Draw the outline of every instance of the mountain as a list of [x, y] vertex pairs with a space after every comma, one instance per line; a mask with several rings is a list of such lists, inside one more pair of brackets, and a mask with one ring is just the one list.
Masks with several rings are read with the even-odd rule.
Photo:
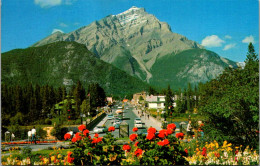
[[[170, 68], [181, 63], [178, 55], [184, 55], [192, 53], [192, 55], [187, 55], [185, 62], [195, 62], [203, 55], [208, 56], [213, 55], [210, 51], [205, 51], [204, 47], [197, 43], [188, 39], [184, 36], [173, 32], [168, 24], [160, 21], [153, 15], [146, 12], [144, 8], [133, 7], [122, 13], [115, 15], [110, 15], [98, 21], [94, 21], [90, 25], [82, 27], [69, 33], [63, 33], [57, 32], [34, 44], [33, 47], [39, 46], [58, 41], [73, 41], [84, 44], [85, 46], [99, 58], [134, 76], [154, 85], [165, 87], [165, 84], [171, 84], [178, 80], [183, 85], [187, 83], [186, 81], [193, 79], [187, 77], [196, 77], [190, 73], [186, 76], [177, 75], [173, 76], [171, 72], [177, 68]], [[198, 69], [205, 67], [209, 75], [215, 76], [223, 71], [224, 68], [232, 63], [232, 67], [237, 67], [235, 62], [222, 58], [217, 55], [209, 59], [217, 66], [213, 68], [206, 63], [201, 63], [202, 66], [198, 66]], [[168, 66], [162, 66], [164, 67], [172, 69], [163, 71], [163, 75], [167, 76], [171, 75], [171, 78], [161, 76], [159, 82], [157, 75], [161, 74], [162, 70], [156, 70], [159, 64], [167, 60], [175, 60], [167, 63]], [[192, 81], [195, 82], [206, 81], [213, 77], [207, 77], [204, 72], [202, 79], [199, 76], [197, 81]], [[214, 63], [218, 61], [219, 58], [225, 63]], [[191, 49], [196, 49], [195, 53], [187, 51]], [[198, 54], [200, 51], [204, 55]], [[210, 75], [208, 72], [214, 72]], [[156, 83], [161, 82], [160, 85]], [[184, 64], [185, 66], [190, 64]]]
[[147, 89], [148, 85], [140, 80], [127, 74], [123, 71], [117, 68], [112, 65], [101, 60], [95, 56], [82, 44], [74, 42], [57, 42], [38, 47], [32, 47], [25, 49], [16, 49], [2, 54], [1, 58], [2, 72], [1, 82], [10, 85], [18, 84], [23, 85], [29, 83], [42, 85], [47, 84], [57, 87], [64, 85], [71, 85], [79, 80], [80, 80], [86, 88], [91, 83], [99, 83], [105, 90], [107, 94], [115, 94], [123, 96], [132, 93], [141, 91]]
[[[153, 76], [151, 80], [155, 85], [160, 85], [166, 87], [170, 81], [170, 85], [175, 85], [176, 88], [183, 87], [187, 87], [187, 83], [192, 83], [190, 84], [195, 85], [201, 82], [206, 82], [217, 77], [225, 68], [237, 66], [237, 63], [228, 60], [219, 56], [215, 53], [211, 51], [204, 49], [190, 49], [181, 52], [177, 54], [170, 54], [156, 61], [151, 70]], [[168, 80], [164, 79], [167, 78]]]

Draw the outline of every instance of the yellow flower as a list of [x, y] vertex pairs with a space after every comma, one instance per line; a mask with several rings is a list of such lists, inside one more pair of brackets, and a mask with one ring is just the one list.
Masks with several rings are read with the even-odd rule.
[[227, 150], [228, 152], [233, 150], [231, 149], [233, 148], [228, 147]]
[[221, 147], [225, 148], [227, 143], [227, 141], [224, 141], [223, 146]]
[[62, 158], [62, 155], [60, 154], [58, 154], [58, 158]]
[[55, 156], [51, 156], [51, 161], [53, 162], [55, 160]]

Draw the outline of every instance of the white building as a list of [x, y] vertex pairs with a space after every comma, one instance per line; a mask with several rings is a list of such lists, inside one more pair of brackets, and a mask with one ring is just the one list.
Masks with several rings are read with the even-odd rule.
[[[165, 107], [165, 97], [167, 96], [156, 96], [150, 95], [152, 96], [146, 96], [146, 101], [148, 104], [148, 108], [151, 109], [164, 109]], [[176, 103], [174, 102], [173, 103], [173, 107], [176, 107]], [[173, 96], [173, 101], [174, 101], [174, 97]]]
[[156, 96], [150, 95], [152, 96], [148, 96], [146, 97], [146, 101], [148, 104], [148, 108], [151, 109], [151, 108], [156, 109], [164, 109], [165, 107], [165, 96]]

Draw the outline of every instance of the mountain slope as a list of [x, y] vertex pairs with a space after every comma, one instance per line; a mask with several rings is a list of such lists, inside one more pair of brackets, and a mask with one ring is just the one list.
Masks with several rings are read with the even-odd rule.
[[149, 86], [140, 80], [131, 76], [111, 65], [95, 57], [84, 45], [74, 42], [57, 42], [39, 47], [35, 47], [24, 49], [18, 49], [3, 53], [1, 57], [2, 65], [2, 83], [23, 85], [29, 82], [42, 85], [47, 84], [57, 87], [63, 85], [75, 83], [80, 80], [86, 88], [88, 84], [95, 82], [99, 83], [105, 90], [109, 94], [114, 94], [123, 95], [140, 91], [145, 89]]
[[[181, 63], [185, 66], [189, 65], [179, 61], [184, 58], [176, 59], [176, 57], [169, 58], [168, 56], [174, 56], [186, 50], [195, 49], [200, 49], [204, 50], [203, 46], [186, 38], [185, 36], [172, 32], [170, 27], [167, 23], [159, 21], [154, 15], [148, 13], [142, 8], [133, 7], [122, 13], [115, 15], [110, 15], [98, 21], [94, 21], [90, 25], [82, 27], [69, 33], [55, 33], [38, 42], [33, 45], [34, 47], [57, 41], [73, 41], [84, 44], [85, 46], [99, 58], [123, 70], [129, 74], [149, 83], [153, 83], [153, 81], [159, 78], [156, 76], [161, 74], [156, 72], [158, 67], [159, 61], [164, 61], [174, 59], [171, 63], [167, 63], [168, 66], [163, 66], [166, 68], [171, 68], [171, 65], [177, 65]], [[185, 76], [180, 74], [170, 78], [166, 77], [172, 75], [166, 71], [158, 70], [162, 72], [165, 77], [159, 77], [162, 79], [154, 82], [160, 83], [157, 86], [165, 87], [165, 84], [169, 84], [174, 83], [176, 79], [183, 84], [187, 84], [187, 81], [197, 82], [209, 80], [214, 77], [207, 77], [205, 72], [199, 77], [191, 73]], [[216, 63], [217, 66], [211, 69], [209, 63], [204, 63], [206, 69], [209, 75], [215, 76], [220, 73], [222, 69], [229, 65], [229, 60], [223, 60], [224, 63]], [[221, 57], [215, 54], [211, 60], [216, 61]], [[186, 60], [183, 62], [191, 62], [194, 58], [188, 56], [184, 56], [187, 58], [192, 60]], [[209, 56], [214, 55], [207, 51], [203, 52]], [[233, 68], [238, 66], [232, 62]], [[198, 81], [192, 81], [195, 76]], [[176, 69], [175, 70], [180, 71], [180, 69]]]
[[157, 60], [153, 66], [151, 70], [153, 77], [150, 82], [151, 84], [156, 85], [160, 84], [165, 87], [169, 84], [175, 86], [175, 88], [181, 88], [187, 86], [187, 83], [190, 83], [194, 85], [200, 82], [205, 82], [212, 79], [217, 77], [225, 68], [230, 67], [236, 66], [235, 62], [228, 60], [219, 56], [215, 53], [204, 49], [190, 49], [181, 52], [177, 54], [171, 54], [167, 55], [163, 58]]

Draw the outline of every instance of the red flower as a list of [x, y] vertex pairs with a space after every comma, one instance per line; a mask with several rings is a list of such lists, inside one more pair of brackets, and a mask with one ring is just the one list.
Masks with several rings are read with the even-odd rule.
[[74, 158], [71, 157], [72, 152], [69, 152], [68, 155], [68, 159], [66, 160], [70, 163], [73, 163]]
[[148, 140], [151, 140], [155, 138], [155, 134], [153, 133], [148, 133], [146, 137]]
[[167, 134], [169, 135], [173, 133], [174, 132], [170, 129], [167, 129]]
[[219, 158], [220, 156], [220, 155], [217, 151], [215, 154], [215, 157]]
[[78, 127], [79, 131], [82, 131], [86, 129], [86, 126], [83, 124]]
[[115, 131], [115, 127], [111, 126], [108, 128], [109, 133], [110, 132]]
[[143, 153], [142, 149], [138, 148], [135, 152], [135, 155], [138, 157], [139, 156]]
[[235, 153], [236, 154], [240, 151], [236, 150]]
[[70, 111], [69, 109], [68, 111]]
[[77, 140], [76, 136], [75, 138], [74, 136], [71, 141], [74, 142], [78, 141]]
[[175, 130], [176, 129], [176, 125], [173, 123], [167, 125], [167, 129]]
[[83, 131], [84, 136], [88, 136], [86, 135], [89, 134], [89, 129], [88, 131], [87, 129]]
[[188, 156], [188, 150], [185, 148], [184, 150]]
[[162, 141], [160, 141], [156, 143], [159, 144], [157, 145], [164, 146], [164, 142]]
[[163, 146], [168, 145], [170, 143], [168, 139], [165, 139], [165, 140], [157, 142], [158, 145]]
[[135, 126], [132, 130], [134, 131], [132, 132], [137, 132], [138, 130], [137, 126], [136, 128]]
[[170, 143], [168, 139], [165, 139], [164, 141], [163, 139], [164, 145], [168, 145]]
[[89, 140], [91, 140], [91, 136], [88, 136]]
[[151, 127], [147, 130], [148, 134], [150, 133], [155, 134], [156, 133], [156, 129], [152, 127]]
[[77, 140], [78, 141], [82, 139], [81, 135], [80, 137], [81, 133], [77, 132], [75, 135], [75, 136]]
[[124, 151], [130, 152], [131, 148], [131, 146], [127, 145], [123, 145], [123, 147], [122, 147]]
[[168, 135], [168, 134], [167, 130], [163, 129], [164, 130], [160, 130], [158, 136], [158, 137], [163, 138]]
[[93, 138], [92, 142], [90, 143], [95, 144], [97, 143], [97, 138]]
[[133, 145], [136, 147], [137, 147], [139, 142], [138, 141]]
[[130, 138], [131, 141], [135, 141], [136, 137], [137, 139], [137, 134], [131, 134], [129, 138]]
[[71, 138], [71, 135], [68, 133], [67, 132], [64, 136], [65, 141], [66, 140]]
[[92, 143], [95, 144], [96, 144], [102, 141], [102, 137], [98, 138], [93, 138]]
[[176, 138], [181, 139], [182, 140], [184, 136], [184, 133], [176, 133]]
[[202, 155], [206, 157], [207, 155], [207, 150], [204, 146], [203, 148]]
[[99, 136], [96, 132], [94, 136], [94, 137], [98, 137]]
[[97, 143], [101, 142], [103, 138], [104, 137], [101, 137], [97, 138]]

